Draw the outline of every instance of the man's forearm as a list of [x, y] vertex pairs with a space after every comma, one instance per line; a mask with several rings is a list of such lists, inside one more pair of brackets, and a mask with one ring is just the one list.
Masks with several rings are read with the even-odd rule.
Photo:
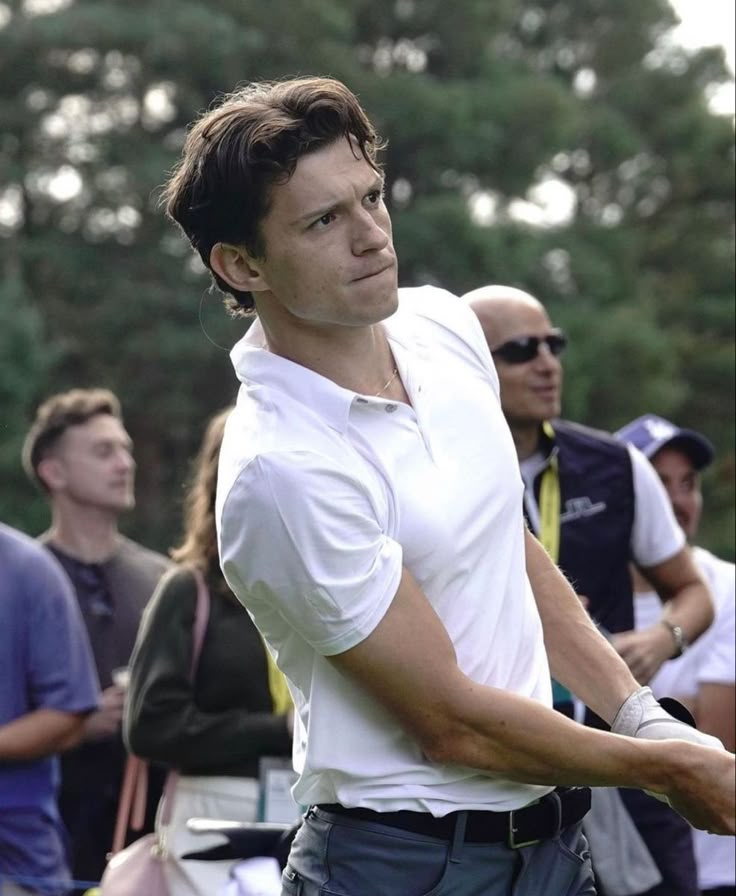
[[[663, 602], [663, 618], [673, 625], [679, 626], [688, 642], [693, 642], [712, 624], [714, 616], [712, 597], [706, 583], [695, 564], [689, 547], [684, 547], [677, 555], [656, 566], [640, 570], [659, 595]], [[673, 640], [672, 647], [674, 653], [675, 645]]]
[[444, 741], [447, 753], [438, 752], [430, 758], [483, 769], [492, 774], [522, 782], [544, 784], [634, 787], [665, 796], [671, 805], [697, 827], [721, 833], [734, 833], [734, 793], [736, 789], [733, 756], [725, 751], [680, 740], [642, 740], [587, 728], [531, 700], [504, 691], [471, 688], [457, 700], [453, 711], [454, 723], [449, 726]]
[[449, 755], [432, 757], [485, 770], [491, 774], [525, 783], [574, 786], [579, 785], [637, 787], [663, 793], [683, 759], [677, 742], [646, 741], [612, 734], [583, 726], [533, 700], [500, 689], [467, 690], [468, 701], [459, 698], [452, 723], [455, 743], [448, 735], [444, 740]]
[[[354, 647], [328, 660], [389, 711], [431, 761], [475, 768], [490, 775], [522, 782], [555, 785], [621, 785], [662, 793], [693, 822], [712, 829], [731, 831], [727, 820], [733, 804], [734, 758], [724, 752], [674, 740], [648, 742], [583, 727], [534, 699], [474, 682], [458, 666], [454, 646], [444, 625], [409, 572], [405, 569], [396, 596], [373, 632]], [[638, 688], [625, 667], [614, 655], [616, 673], [602, 686], [615, 692], [615, 711], [606, 713], [612, 719], [626, 698]]]
[[[405, 571], [396, 597], [374, 632], [356, 647], [330, 659], [340, 670], [356, 680], [387, 708], [413, 737], [431, 761], [472, 767], [492, 775], [526, 783], [566, 785], [575, 784], [637, 786], [656, 791], [663, 786], [662, 771], [668, 764], [657, 755], [663, 746], [643, 743], [578, 725], [539, 701], [497, 688], [481, 685], [466, 676], [457, 665], [454, 647], [444, 627], [410, 574]], [[625, 699], [638, 687], [617, 655], [611, 650], [611, 661], [623, 670], [621, 683], [614, 691], [609, 718], [611, 722]], [[583, 624], [605, 645], [573, 594]]]
[[81, 737], [84, 718], [83, 714], [63, 712], [51, 709], [40, 709], [0, 726], [0, 762], [32, 760], [47, 756], [75, 745]]
[[595, 712], [610, 724], [622, 703], [639, 685], [624, 662], [595, 626], [567, 581], [550, 559], [541, 545], [531, 533], [527, 533], [526, 546], [528, 574], [542, 622], [546, 648], [553, 677], [566, 687]]

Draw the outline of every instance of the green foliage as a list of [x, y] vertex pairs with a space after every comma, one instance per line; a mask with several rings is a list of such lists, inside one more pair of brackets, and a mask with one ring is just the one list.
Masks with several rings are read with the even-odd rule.
[[0, 379], [0, 406], [2, 413], [0, 424], [0, 467], [2, 486], [3, 520], [22, 522], [29, 531], [39, 532], [44, 528], [46, 513], [43, 502], [21, 472], [19, 462], [27, 418], [39, 393], [47, 387], [51, 370], [56, 359], [53, 345], [47, 340], [45, 327], [39, 310], [24, 287], [20, 275], [20, 266], [10, 261], [6, 267], [6, 276], [0, 287], [0, 357], [2, 361]]
[[[217, 0], [205, 5], [191, 0], [71, 0], [48, 15], [29, 15], [26, 4], [9, 3], [10, 16], [0, 28], [0, 223], [0, 354], [2, 518], [33, 532], [45, 526], [46, 511], [19, 469], [18, 452], [35, 404], [53, 390], [94, 383], [120, 393], [139, 462], [139, 508], [127, 523], [131, 533], [161, 549], [177, 540], [183, 484], [207, 417], [234, 399], [235, 383], [226, 353], [245, 328], [225, 315], [206, 275], [157, 206], [157, 190], [177, 158], [187, 124], [218, 95], [247, 80], [310, 73], [335, 74], [356, 90], [389, 145], [385, 158], [402, 284], [433, 282], [460, 293], [487, 282], [508, 282], [536, 293], [573, 338], [566, 362], [565, 413], [582, 421], [612, 429], [641, 412], [655, 410], [707, 432], [717, 445], [719, 462], [707, 478], [706, 543], [733, 556], [734, 494], [733, 402], [734, 124], [707, 111], [707, 88], [727, 79], [721, 52], [712, 48], [691, 55], [658, 42], [676, 20], [666, 0], [457, 0], [315, 0], [311, 4]], [[573, 215], [556, 226], [531, 227], [514, 210], [533, 186], [552, 177], [568, 187]], [[483, 222], [472, 212], [484, 204], [492, 209]]]

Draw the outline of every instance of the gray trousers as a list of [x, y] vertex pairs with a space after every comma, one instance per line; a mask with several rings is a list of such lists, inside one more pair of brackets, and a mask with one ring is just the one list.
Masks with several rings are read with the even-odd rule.
[[296, 836], [282, 879], [282, 896], [443, 896], [595, 896], [596, 892], [587, 844], [579, 824], [563, 830], [559, 836], [532, 846], [512, 849], [504, 844], [464, 843], [461, 812], [453, 841], [449, 842], [312, 808]]

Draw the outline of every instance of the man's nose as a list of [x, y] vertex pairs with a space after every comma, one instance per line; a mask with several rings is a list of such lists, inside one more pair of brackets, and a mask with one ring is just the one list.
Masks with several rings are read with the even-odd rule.
[[127, 470], [134, 470], [136, 466], [135, 460], [131, 452], [126, 449], [122, 449], [117, 452], [117, 463], [120, 468]]
[[390, 240], [390, 231], [387, 224], [377, 218], [374, 214], [367, 210], [362, 209], [357, 215], [353, 227], [353, 249], [356, 254], [361, 254], [368, 251], [380, 251], [388, 245]]

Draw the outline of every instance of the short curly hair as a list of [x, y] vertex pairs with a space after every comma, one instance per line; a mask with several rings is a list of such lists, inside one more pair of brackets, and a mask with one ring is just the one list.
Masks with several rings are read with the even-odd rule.
[[51, 454], [54, 448], [69, 427], [82, 424], [101, 414], [111, 415], [122, 422], [121, 404], [113, 392], [103, 388], [83, 389], [78, 388], [53, 395], [44, 401], [37, 409], [34, 421], [24, 441], [22, 452], [22, 461], [25, 472], [43, 491], [48, 492], [48, 488], [38, 473], [39, 464]]
[[224, 242], [245, 247], [253, 257], [264, 258], [266, 253], [259, 227], [269, 208], [271, 186], [289, 181], [301, 157], [345, 137], [351, 140], [371, 166], [378, 171], [377, 153], [384, 146], [355, 95], [340, 82], [332, 78], [315, 77], [251, 83], [225, 97], [195, 122], [185, 141], [181, 158], [162, 191], [162, 201], [169, 217], [178, 224], [211, 273], [217, 286], [226, 294], [225, 304], [234, 314], [249, 315], [256, 309], [252, 294], [235, 289], [211, 269], [210, 254], [216, 243]]

